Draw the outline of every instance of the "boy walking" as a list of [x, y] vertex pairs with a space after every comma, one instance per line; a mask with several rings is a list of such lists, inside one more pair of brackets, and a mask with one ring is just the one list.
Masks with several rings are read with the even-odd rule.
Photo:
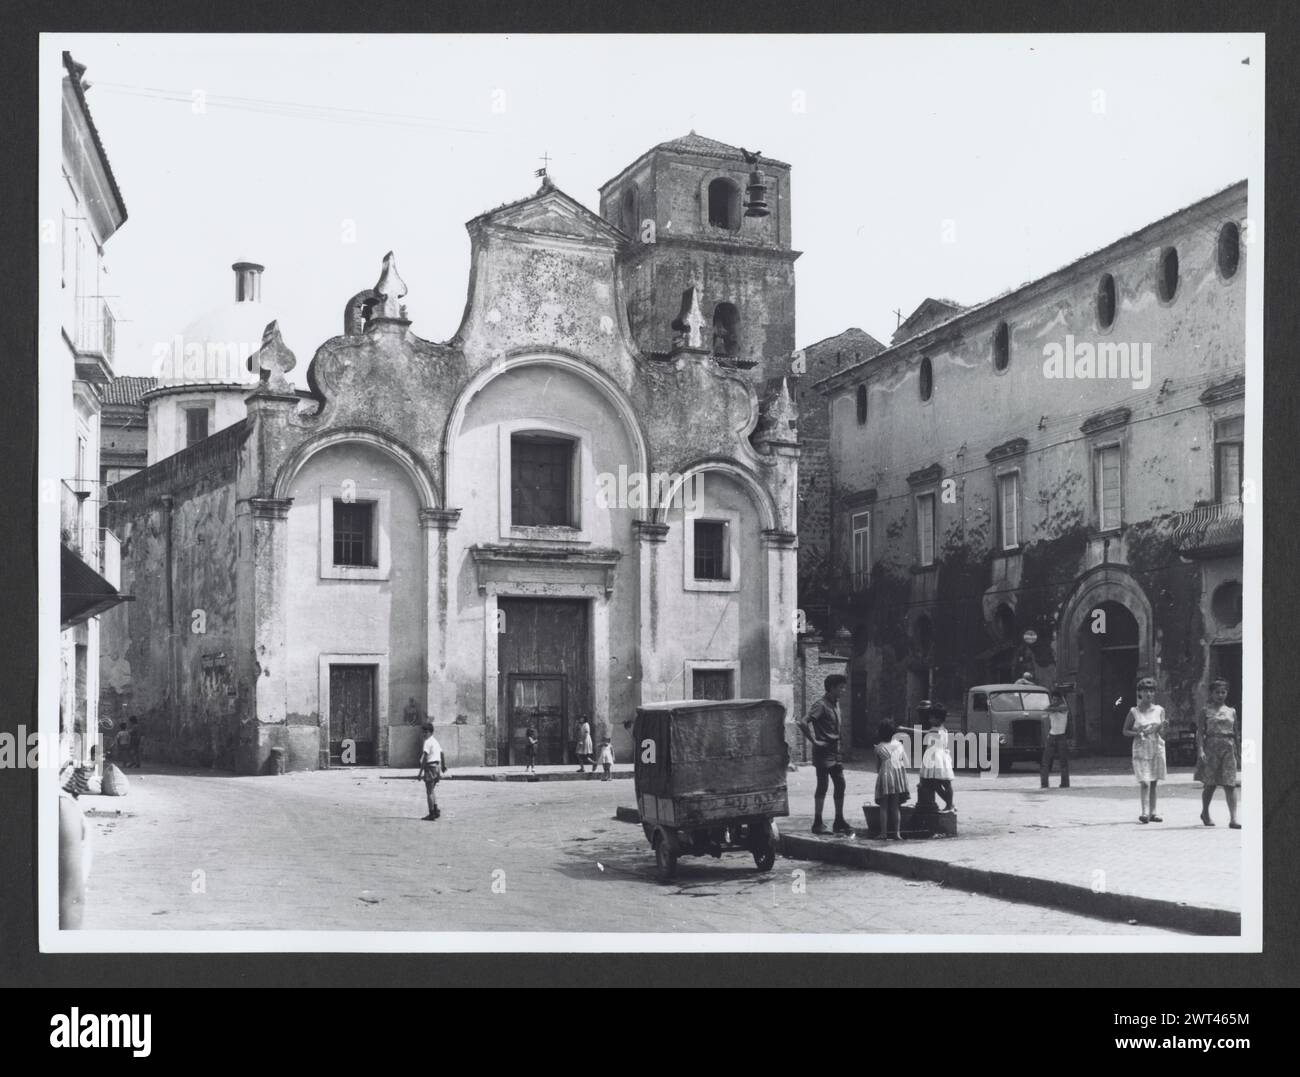
[[436, 799], [436, 786], [447, 769], [442, 748], [434, 735], [434, 726], [427, 722], [421, 727], [426, 737], [423, 743], [419, 761], [420, 775], [425, 784], [428, 812], [424, 820], [431, 821], [439, 819], [440, 813]]

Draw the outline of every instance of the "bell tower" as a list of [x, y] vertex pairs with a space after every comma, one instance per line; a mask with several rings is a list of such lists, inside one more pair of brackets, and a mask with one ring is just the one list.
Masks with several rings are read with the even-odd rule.
[[692, 133], [653, 147], [600, 188], [601, 215], [628, 235], [631, 240], [620, 261], [629, 325], [642, 353], [665, 357], [672, 349], [688, 291], [697, 289], [686, 305], [697, 303], [703, 319], [703, 347], [720, 361], [751, 372], [757, 380], [786, 373], [795, 344], [794, 263], [800, 252], [791, 249], [790, 165]]

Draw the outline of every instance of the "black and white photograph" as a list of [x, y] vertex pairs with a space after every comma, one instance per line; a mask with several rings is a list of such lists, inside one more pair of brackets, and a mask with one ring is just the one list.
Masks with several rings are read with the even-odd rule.
[[1264, 34], [378, 34], [353, 34], [43, 33], [39, 40], [39, 723], [8, 735], [6, 767], [38, 766], [39, 940], [45, 953], [552, 951], [1258, 953], [1262, 947]]

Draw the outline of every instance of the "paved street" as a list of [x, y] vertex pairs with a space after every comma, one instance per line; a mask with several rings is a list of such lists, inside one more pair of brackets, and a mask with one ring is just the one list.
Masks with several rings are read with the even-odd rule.
[[[290, 774], [279, 778], [154, 769], [132, 774], [127, 798], [83, 797], [94, 824], [95, 851], [85, 926], [92, 929], [274, 929], [668, 931], [1151, 935], [1155, 930], [949, 890], [940, 886], [808, 861], [780, 859], [772, 872], [759, 876], [747, 855], [682, 860], [675, 884], [656, 883], [652, 856], [639, 826], [614, 821], [615, 807], [633, 802], [631, 782], [448, 782], [440, 786], [443, 820], [423, 822], [423, 788], [406, 773], [375, 769]], [[798, 811], [811, 794], [811, 771], [791, 775], [792, 808]], [[854, 773], [849, 788], [858, 819], [869, 773]], [[795, 871], [804, 871], [805, 892], [794, 893]]]

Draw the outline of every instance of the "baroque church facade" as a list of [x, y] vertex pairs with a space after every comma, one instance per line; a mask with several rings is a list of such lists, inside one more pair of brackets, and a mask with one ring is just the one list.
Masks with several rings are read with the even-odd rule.
[[684, 698], [770, 697], [794, 707], [798, 431], [784, 373], [795, 343], [789, 166], [693, 134], [652, 148], [602, 188], [599, 216], [545, 180], [537, 193], [470, 220], [471, 268], [464, 320], [446, 343], [412, 334], [396, 259], [387, 257], [378, 282], [347, 301], [342, 333], [319, 346], [307, 370], [307, 398], [285, 379], [297, 361], [272, 322], [251, 362], [259, 377], [241, 417], [112, 486], [113, 528], [122, 545], [122, 589], [135, 600], [105, 614], [100, 704], [107, 715], [141, 715], [157, 758], [253, 773], [346, 763], [413, 764], [424, 720], [431, 720], [453, 766], [521, 763], [525, 728], [538, 729], [543, 762], [565, 763], [581, 718], [625, 760], [631, 759], [630, 723], [638, 703]]

